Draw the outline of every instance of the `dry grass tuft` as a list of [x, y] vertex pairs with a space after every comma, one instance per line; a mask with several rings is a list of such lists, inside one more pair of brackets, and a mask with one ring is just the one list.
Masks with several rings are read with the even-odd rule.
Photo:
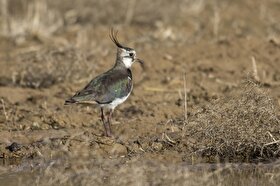
[[2, 15], [0, 18], [0, 35], [14, 38], [21, 37], [25, 37], [29, 35], [39, 37], [37, 38], [44, 37], [49, 37], [55, 32], [62, 28], [63, 24], [63, 20], [57, 11], [49, 8], [47, 1], [43, 0], [15, 0], [11, 1], [1, 0], [1, 9]]
[[15, 55], [12, 68], [3, 73], [0, 77], [0, 85], [10, 85], [33, 88], [47, 88], [55, 84], [60, 83], [66, 81], [70, 81], [72, 82], [79, 81], [87, 77], [94, 69], [95, 64], [93, 64], [88, 61], [86, 52], [83, 52], [75, 48], [69, 47], [55, 47], [51, 48], [47, 48]]
[[212, 102], [203, 109], [189, 118], [189, 122], [186, 126], [187, 137], [195, 139], [196, 143], [190, 146], [195, 153], [205, 157], [217, 157], [223, 160], [236, 161], [240, 160], [245, 161], [249, 161], [266, 160], [280, 156], [280, 144], [276, 141], [280, 139], [280, 122], [277, 116], [276, 107], [274, 102], [258, 84], [250, 80], [247, 80], [234, 91], [235, 93], [221, 99], [216, 100]]

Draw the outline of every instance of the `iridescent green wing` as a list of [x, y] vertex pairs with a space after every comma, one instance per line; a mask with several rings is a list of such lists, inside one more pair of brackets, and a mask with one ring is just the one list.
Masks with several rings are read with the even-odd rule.
[[82, 90], [75, 94], [72, 98], [73, 99], [78, 102], [92, 102], [94, 101], [101, 104], [104, 104], [112, 102], [113, 100], [117, 98], [121, 98], [127, 96], [130, 92], [132, 87], [131, 72], [130, 70], [111, 70], [99, 76], [98, 76], [94, 79]]
[[108, 86], [104, 87], [104, 93], [100, 94], [98, 97], [97, 101], [100, 103], [109, 103], [118, 98], [122, 98], [127, 96], [131, 91], [132, 87], [132, 83], [131, 78], [124, 74], [120, 74], [116, 75], [114, 74], [106, 80], [105, 84]]

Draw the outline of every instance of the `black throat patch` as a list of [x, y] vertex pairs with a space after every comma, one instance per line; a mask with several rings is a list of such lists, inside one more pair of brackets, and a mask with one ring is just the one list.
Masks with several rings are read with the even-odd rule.
[[132, 73], [130, 69], [127, 69], [128, 76], [131, 78], [132, 81]]

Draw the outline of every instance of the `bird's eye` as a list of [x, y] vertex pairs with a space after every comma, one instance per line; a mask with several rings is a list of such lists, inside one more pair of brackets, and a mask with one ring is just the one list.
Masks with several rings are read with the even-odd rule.
[[129, 53], [129, 56], [132, 57], [135, 55], [133, 53]]

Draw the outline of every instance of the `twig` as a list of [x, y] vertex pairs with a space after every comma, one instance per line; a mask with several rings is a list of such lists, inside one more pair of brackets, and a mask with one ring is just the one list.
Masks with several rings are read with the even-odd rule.
[[231, 87], [237, 87], [237, 85], [238, 84], [234, 83], [227, 82], [218, 78], [215, 79], [215, 80], [217, 83]]
[[128, 9], [126, 13], [125, 24], [128, 25], [131, 23], [134, 13], [134, 9], [136, 2], [136, 0], [130, 0], [128, 4]]
[[280, 143], [280, 140], [276, 140], [278, 141], [272, 141], [274, 142], [267, 143], [263, 145], [264, 147], [267, 146], [272, 145], [278, 143]]
[[1, 0], [1, 13], [4, 20], [4, 35], [6, 35], [6, 36], [10, 34], [11, 32], [11, 26], [9, 16], [8, 1], [9, 0]]
[[[0, 32], [0, 34], [2, 34], [7, 37], [10, 37], [11, 35], [11, 21], [9, 13], [9, 4], [8, 0], [0, 0], [1, 2], [1, 12], [0, 16], [1, 15], [3, 19], [3, 33]], [[6, 61], [10, 61], [11, 52], [10, 45], [6, 45], [8, 46], [4, 47], [5, 52], [6, 56], [5, 54]]]
[[273, 136], [268, 130], [267, 132], [269, 135], [273, 140], [275, 143], [276, 140]]
[[280, 140], [278, 140], [268, 143], [264, 144], [261, 149], [261, 157], [263, 155], [263, 151], [264, 147], [275, 144], [280, 143]]
[[176, 142], [169, 137], [166, 133], [163, 133], [164, 136], [167, 141], [172, 144], [176, 144]]
[[3, 111], [5, 116], [6, 122], [8, 119], [8, 115], [5, 108], [5, 103], [3, 99], [1, 99]]
[[144, 87], [144, 90], [148, 91], [159, 92], [165, 92], [176, 93], [179, 91], [177, 90], [169, 90], [160, 88], [152, 87]]
[[187, 113], [187, 97], [186, 82], [186, 73], [184, 73], [184, 128], [186, 123], [187, 123], [187, 118], [188, 120], [187, 116], [188, 118]]
[[254, 56], [251, 57], [252, 60], [253, 74], [254, 79], [259, 82], [260, 81], [260, 77], [259, 79], [257, 68], [256, 61]]
[[214, 11], [213, 26], [213, 32], [215, 37], [217, 37], [219, 33], [220, 16], [219, 9], [217, 3], [215, 3], [214, 7]]

